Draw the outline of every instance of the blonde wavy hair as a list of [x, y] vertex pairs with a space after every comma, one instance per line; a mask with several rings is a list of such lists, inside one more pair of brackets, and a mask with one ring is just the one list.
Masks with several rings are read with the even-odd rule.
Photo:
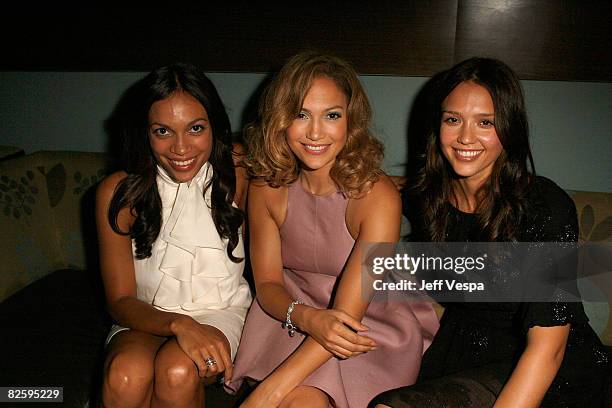
[[354, 69], [345, 61], [334, 56], [308, 51], [297, 54], [289, 59], [265, 90], [259, 105], [259, 120], [246, 127], [245, 132], [249, 149], [245, 163], [250, 175], [264, 181], [274, 187], [286, 186], [296, 181], [299, 174], [299, 163], [286, 141], [286, 131], [300, 112], [307, 93], [316, 78], [324, 77], [333, 80], [346, 95], [348, 102], [347, 113], [348, 127], [346, 144], [338, 155], [329, 175], [344, 194], [350, 197], [358, 197], [370, 190], [381, 174], [380, 166], [383, 156], [383, 144], [371, 134], [370, 129], [372, 111], [364, 90]]

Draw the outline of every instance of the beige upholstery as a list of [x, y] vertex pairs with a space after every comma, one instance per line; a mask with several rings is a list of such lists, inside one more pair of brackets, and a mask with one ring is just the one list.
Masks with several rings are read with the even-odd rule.
[[[3, 251], [0, 266], [0, 300], [4, 299], [30, 283], [55, 270], [70, 267], [85, 268], [85, 245], [82, 228], [86, 225], [93, 225], [93, 211], [82, 215], [83, 198], [85, 193], [94, 194], [90, 187], [103, 177], [106, 163], [105, 155], [98, 153], [64, 152], [38, 152], [0, 161], [0, 247]], [[93, 237], [88, 234], [87, 238], [95, 240], [95, 232]], [[83, 216], [87, 218], [88, 223], [83, 223]]]
[[[612, 193], [588, 192], [578, 191], [569, 193], [576, 206], [580, 228], [580, 241], [584, 243], [607, 243], [607, 256], [590, 256], [588, 251], [582, 251], [580, 272], [584, 275], [579, 282], [581, 291], [585, 292], [590, 289], [589, 295], [584, 302], [584, 306], [594, 328], [598, 333], [603, 343], [612, 347], [612, 296], [612, 270], [608, 269], [610, 264], [612, 245]], [[600, 296], [593, 296], [593, 289]]]

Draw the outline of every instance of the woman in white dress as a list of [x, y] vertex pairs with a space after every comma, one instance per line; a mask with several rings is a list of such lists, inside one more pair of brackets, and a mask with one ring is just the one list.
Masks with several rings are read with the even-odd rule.
[[243, 169], [234, 164], [241, 151], [231, 144], [230, 124], [221, 100], [212, 82], [193, 65], [176, 64], [154, 70], [132, 89], [137, 100], [122, 128], [125, 168], [105, 179], [98, 188], [96, 213], [102, 274], [109, 312], [116, 322], [109, 333], [102, 394], [105, 407], [181, 407], [204, 406], [204, 386], [222, 374], [228, 381], [232, 375], [232, 360], [237, 349], [246, 313], [251, 301], [249, 287], [243, 277], [244, 251], [241, 234], [247, 182]]

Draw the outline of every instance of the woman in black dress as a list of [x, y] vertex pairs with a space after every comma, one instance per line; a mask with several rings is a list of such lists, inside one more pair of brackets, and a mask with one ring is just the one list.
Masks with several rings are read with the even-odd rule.
[[[575, 206], [565, 192], [549, 179], [536, 177], [529, 145], [527, 121], [522, 90], [516, 74], [502, 62], [493, 59], [473, 58], [458, 64], [439, 76], [435, 88], [437, 117], [426, 143], [425, 162], [410, 189], [404, 192], [405, 208], [413, 226], [415, 240], [457, 242], [571, 242], [577, 240], [578, 228]], [[533, 303], [446, 303], [439, 332], [424, 356], [417, 384], [383, 393], [372, 401], [371, 406], [400, 408], [413, 407], [556, 407], [599, 406], [608, 358], [598, 338], [589, 325], [581, 303], [553, 301]]]

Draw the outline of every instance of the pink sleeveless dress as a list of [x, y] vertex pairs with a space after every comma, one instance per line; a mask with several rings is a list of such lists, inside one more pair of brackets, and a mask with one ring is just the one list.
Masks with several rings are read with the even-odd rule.
[[[362, 321], [370, 330], [365, 334], [377, 343], [377, 349], [350, 359], [343, 360], [333, 357], [305, 379], [302, 384], [318, 388], [330, 396], [338, 408], [364, 408], [372, 398], [383, 391], [414, 383], [418, 373], [422, 354], [429, 345], [438, 327], [438, 320], [430, 303], [386, 302], [371, 302]], [[332, 303], [332, 294], [355, 242], [346, 227], [345, 216], [348, 200], [340, 191], [327, 196], [315, 196], [305, 191], [298, 181], [289, 186], [286, 218], [280, 230], [285, 286], [291, 297], [318, 308], [328, 308]], [[232, 384], [228, 387], [231, 393], [237, 391], [245, 378], [261, 381], [275, 370], [304, 341], [305, 336], [297, 331], [293, 338], [281, 326], [282, 322], [271, 317], [263, 311], [258, 302], [254, 301], [248, 313], [236, 359]]]

